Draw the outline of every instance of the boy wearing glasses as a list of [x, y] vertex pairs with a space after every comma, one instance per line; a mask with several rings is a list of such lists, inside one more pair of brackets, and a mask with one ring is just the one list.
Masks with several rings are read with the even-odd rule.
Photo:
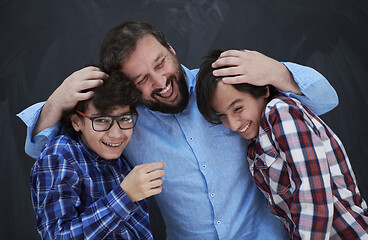
[[131, 239], [153, 239], [150, 229], [147, 204], [144, 198], [161, 193], [165, 162], [148, 163], [139, 165], [131, 170], [121, 154], [131, 138], [134, 126], [138, 117], [135, 109], [140, 93], [129, 81], [124, 81], [120, 73], [116, 72], [111, 74], [102, 85], [94, 89], [94, 95], [92, 99], [79, 102], [73, 110], [64, 113], [62, 123], [64, 133], [48, 143], [36, 161], [31, 171], [30, 178], [31, 191], [33, 206], [36, 213], [38, 231], [43, 239]]

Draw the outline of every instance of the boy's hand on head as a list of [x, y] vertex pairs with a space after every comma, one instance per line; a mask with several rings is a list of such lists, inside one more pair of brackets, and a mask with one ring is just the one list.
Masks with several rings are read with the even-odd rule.
[[229, 84], [247, 83], [258, 86], [272, 85], [282, 91], [290, 91], [301, 95], [299, 88], [295, 82], [291, 74], [283, 64], [263, 54], [256, 51], [244, 50], [229, 50], [224, 52], [220, 55], [219, 59], [212, 64], [213, 68], [225, 67], [225, 68], [214, 70], [212, 75], [223, 77], [223, 82]]
[[133, 168], [131, 172], [127, 175], [120, 185], [121, 187], [130, 198], [134, 202], [139, 201], [148, 197], [161, 193], [163, 180], [162, 177], [165, 173], [165, 171], [163, 168], [167, 165], [163, 162], [155, 162], [151, 163], [147, 163], [139, 165]]

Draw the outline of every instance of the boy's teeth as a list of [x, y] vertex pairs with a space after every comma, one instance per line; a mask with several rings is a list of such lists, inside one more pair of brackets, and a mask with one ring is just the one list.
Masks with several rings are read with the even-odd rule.
[[105, 144], [112, 147], [116, 147], [121, 145], [122, 143], [115, 144], [107, 143], [103, 143]]
[[244, 128], [240, 129], [239, 130], [240, 133], [242, 133], [246, 131], [249, 127], [251, 123], [250, 121], [248, 124], [246, 124]]

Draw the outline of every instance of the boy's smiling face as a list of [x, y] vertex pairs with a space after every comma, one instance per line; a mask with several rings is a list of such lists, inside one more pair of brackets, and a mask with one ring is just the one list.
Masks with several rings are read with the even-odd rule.
[[[72, 124], [76, 132], [81, 131], [81, 138], [86, 145], [92, 150], [96, 153], [103, 158], [108, 160], [115, 159], [121, 156], [124, 149], [130, 140], [132, 135], [133, 129], [124, 130], [120, 129], [116, 120], [108, 131], [101, 132], [97, 132], [93, 130], [92, 125], [92, 121], [88, 118], [73, 114], [72, 117]], [[109, 116], [119, 116], [126, 113], [130, 113], [130, 106], [124, 106], [122, 107], [117, 107], [114, 111], [109, 114]], [[99, 112], [94, 106], [92, 102], [90, 102], [85, 112], [84, 113], [92, 117], [97, 116], [102, 116]]]
[[260, 120], [263, 111], [267, 103], [268, 93], [262, 97], [258, 98], [253, 97], [250, 93], [239, 91], [232, 86], [233, 85], [225, 84], [221, 81], [220, 81], [215, 89], [211, 104], [213, 109], [219, 117], [223, 124], [232, 130], [238, 132], [243, 137], [248, 140], [253, 138], [257, 136], [259, 132]]

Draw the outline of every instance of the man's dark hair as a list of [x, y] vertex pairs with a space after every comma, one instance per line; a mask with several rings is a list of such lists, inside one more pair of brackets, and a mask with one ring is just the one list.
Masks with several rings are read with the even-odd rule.
[[[222, 80], [222, 77], [216, 77], [211, 73], [216, 69], [211, 66], [219, 57], [223, 50], [213, 50], [208, 56], [204, 57], [199, 72], [197, 76], [196, 88], [196, 96], [198, 108], [200, 112], [207, 121], [213, 124], [220, 124], [221, 122], [215, 113], [211, 106], [212, 99], [216, 88], [218, 83]], [[231, 84], [235, 89], [239, 91], [248, 93], [257, 98], [264, 96], [267, 92], [267, 86], [255, 86], [250, 84], [244, 83], [240, 84]], [[268, 85], [270, 93], [269, 100], [274, 96], [276, 91], [274, 87], [270, 85]]]
[[[135, 111], [135, 106], [136, 108], [141, 93], [135, 86], [131, 81], [126, 80], [123, 74], [117, 71], [113, 71], [115, 72], [111, 72], [108, 78], [104, 80], [103, 84], [93, 89], [87, 89], [89, 90], [93, 90], [94, 93], [92, 98], [87, 100], [78, 102], [76, 106], [72, 109], [64, 112], [62, 118], [61, 122], [64, 132], [74, 138], [78, 136], [80, 133], [75, 131], [72, 125], [71, 120], [71, 115], [75, 113], [75, 109], [85, 113], [89, 103], [92, 102], [96, 109], [103, 115], [107, 115], [113, 111], [118, 107], [125, 106], [130, 106], [131, 112]], [[81, 118], [83, 116], [77, 115]]]
[[139, 21], [128, 21], [115, 27], [108, 31], [102, 43], [100, 51], [100, 56], [101, 66], [108, 72], [116, 71], [121, 69], [121, 62], [135, 50], [136, 48], [137, 41], [146, 35], [150, 34], [167, 49], [170, 49], [170, 46], [163, 33], [161, 32], [151, 25], [145, 22]]

